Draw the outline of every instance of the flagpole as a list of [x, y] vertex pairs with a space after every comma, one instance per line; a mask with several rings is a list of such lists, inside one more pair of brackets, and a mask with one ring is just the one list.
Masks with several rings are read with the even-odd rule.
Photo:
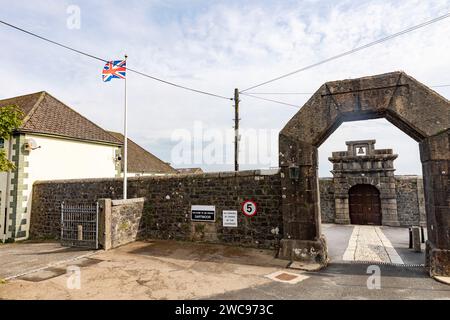
[[[127, 146], [128, 148], [127, 127], [127, 79], [128, 73], [126, 68], [125, 81], [125, 98], [124, 119], [124, 167], [123, 165], [124, 171], [123, 192], [123, 199], [126, 200], [127, 198], [127, 164], [128, 156], [127, 158], [128, 153]], [[126, 61], [128, 57], [126, 54], [125, 57], [125, 61]]]

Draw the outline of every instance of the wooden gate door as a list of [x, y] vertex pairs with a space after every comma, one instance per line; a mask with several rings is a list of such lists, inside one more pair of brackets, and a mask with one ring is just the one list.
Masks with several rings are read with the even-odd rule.
[[379, 191], [373, 186], [365, 184], [360, 184], [352, 187], [349, 191], [349, 208], [350, 218], [351, 224], [364, 225], [381, 225], [382, 219], [381, 221], [380, 198]]

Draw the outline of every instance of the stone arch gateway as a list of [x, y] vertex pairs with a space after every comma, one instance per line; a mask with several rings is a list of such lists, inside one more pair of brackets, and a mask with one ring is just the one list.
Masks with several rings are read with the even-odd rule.
[[347, 80], [328, 82], [322, 85], [319, 89], [279, 133], [279, 162], [281, 169], [282, 197], [283, 231], [279, 257], [292, 260], [312, 260], [324, 264], [327, 260], [327, 243], [321, 233], [320, 203], [318, 183], [318, 148], [343, 122], [381, 118], [385, 118], [419, 143], [424, 180], [428, 235], [426, 264], [432, 275], [450, 275], [450, 104], [448, 100], [403, 72], [395, 72], [386, 74]]

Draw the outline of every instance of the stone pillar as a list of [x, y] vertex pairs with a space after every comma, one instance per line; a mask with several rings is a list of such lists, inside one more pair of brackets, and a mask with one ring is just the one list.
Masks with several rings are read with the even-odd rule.
[[348, 194], [347, 192], [347, 197], [336, 197], [335, 200], [335, 223], [338, 224], [349, 224], [351, 223], [350, 219], [349, 210], [349, 201]]
[[392, 198], [391, 196], [385, 197], [381, 196], [381, 203], [382, 221], [382, 225], [391, 226], [395, 227], [400, 226], [400, 223], [398, 219], [397, 202], [397, 201], [396, 197]]
[[98, 236], [99, 244], [104, 250], [108, 250], [112, 248], [111, 231], [111, 226], [112, 204], [112, 199], [98, 199], [99, 209], [99, 217], [98, 224], [99, 222], [98, 231]]
[[419, 221], [419, 225], [423, 227], [426, 227], [426, 217], [425, 200], [424, 195], [423, 178], [418, 177], [417, 180], [417, 191], [418, 205]]
[[426, 264], [431, 276], [450, 276], [450, 205], [450, 129], [439, 134], [428, 138], [420, 142], [420, 148], [424, 179], [424, 189], [425, 203], [427, 215], [427, 223], [428, 239], [426, 249], [426, 255], [427, 259]]
[[[318, 263], [325, 264], [327, 260], [327, 251], [325, 241], [321, 235], [320, 224], [320, 210], [317, 165], [318, 152], [316, 147], [309, 144], [290, 140], [290, 139], [280, 134], [280, 159], [282, 191], [282, 204], [284, 237], [281, 242], [279, 257], [283, 259]], [[293, 178], [290, 173], [291, 167], [295, 167], [299, 174], [297, 178]]]
[[[398, 215], [397, 205], [396, 182], [394, 171], [385, 171], [380, 179], [380, 195], [382, 215], [382, 225], [391, 226], [395, 227], [400, 226]], [[385, 163], [388, 169], [393, 169], [393, 161], [388, 159]]]

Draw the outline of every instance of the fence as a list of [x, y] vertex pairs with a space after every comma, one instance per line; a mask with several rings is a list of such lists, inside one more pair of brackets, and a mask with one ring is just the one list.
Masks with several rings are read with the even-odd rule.
[[93, 249], [98, 249], [98, 203], [94, 204], [67, 204], [63, 202], [61, 205], [61, 243], [63, 246], [78, 247]]

